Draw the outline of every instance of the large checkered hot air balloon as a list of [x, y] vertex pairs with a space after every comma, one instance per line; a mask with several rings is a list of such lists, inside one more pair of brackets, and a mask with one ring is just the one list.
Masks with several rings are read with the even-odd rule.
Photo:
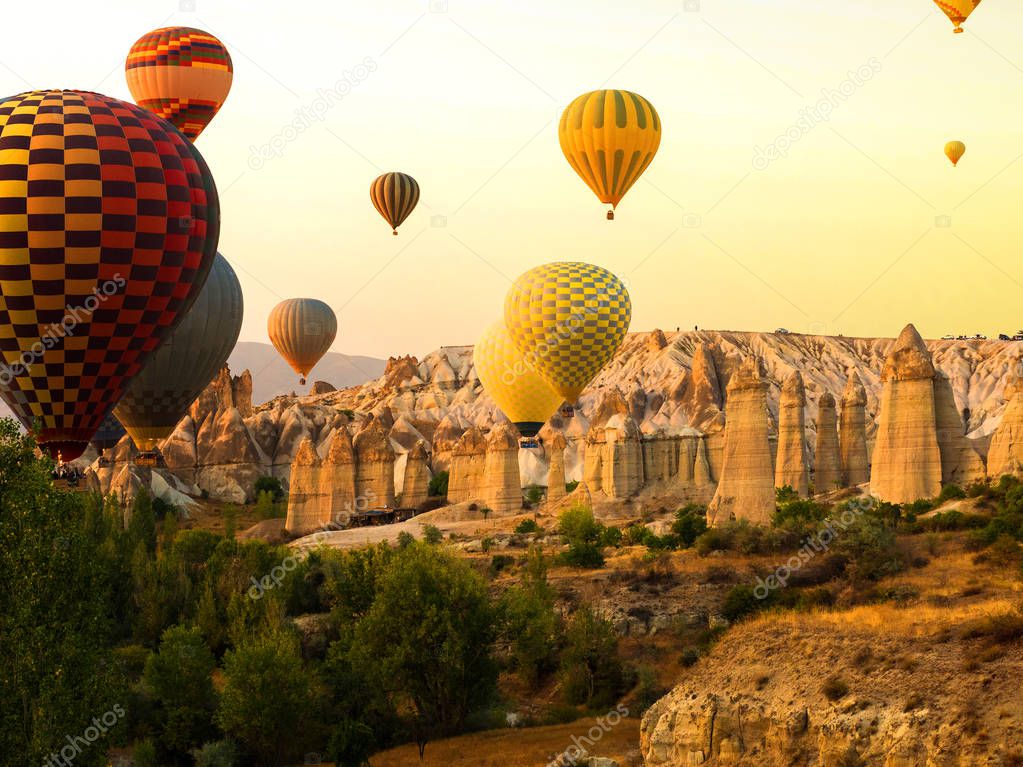
[[397, 228], [411, 213], [417, 205], [420, 195], [420, 189], [418, 184], [412, 176], [399, 172], [389, 172], [379, 176], [372, 182], [370, 190], [371, 201], [376, 209], [392, 228], [392, 234], [398, 235]]
[[226, 259], [218, 252], [208, 277], [194, 304], [179, 324], [133, 379], [113, 412], [141, 452], [154, 452], [159, 442], [169, 437], [192, 403], [213, 379], [230, 356], [240, 332], [243, 316], [243, 295], [237, 276]]
[[598, 266], [575, 262], [556, 262], [533, 268], [519, 277], [507, 294], [505, 301], [505, 324], [516, 346], [528, 363], [570, 404], [575, 402], [582, 391], [614, 355], [628, 330], [631, 319], [631, 300], [623, 283], [612, 273]]
[[132, 46], [125, 63], [125, 73], [128, 86], [138, 105], [167, 119], [194, 141], [215, 116], [227, 98], [233, 80], [233, 65], [227, 48], [214, 36], [204, 31], [188, 27], [166, 27], [147, 33]]
[[564, 156], [575, 171], [591, 189], [602, 203], [612, 205], [606, 217], [613, 221], [615, 208], [652, 161], [658, 149], [661, 138], [661, 124], [658, 114], [650, 102], [640, 95], [625, 90], [597, 90], [579, 96], [563, 111], [559, 126], [559, 139]]
[[296, 298], [283, 301], [274, 307], [268, 318], [268, 334], [273, 345], [281, 355], [300, 376], [300, 384], [305, 385], [305, 378], [331, 346], [337, 334], [337, 322], [335, 314], [327, 304], [316, 299], [306, 298]]
[[947, 15], [954, 25], [954, 32], [958, 34], [963, 32], [962, 25], [976, 8], [980, 4], [981, 0], [934, 0], [935, 4]]
[[561, 405], [563, 398], [532, 367], [515, 345], [503, 320], [489, 326], [475, 344], [473, 352], [473, 362], [476, 373], [485, 390], [509, 420], [513, 422], [523, 437], [531, 437], [536, 435], [548, 419]]
[[80, 455], [131, 379], [197, 296], [214, 261], [221, 215], [212, 176], [193, 144], [169, 124], [137, 106], [94, 93], [52, 90], [25, 93], [0, 101], [0, 356], [0, 395], [44, 448], [68, 461]]

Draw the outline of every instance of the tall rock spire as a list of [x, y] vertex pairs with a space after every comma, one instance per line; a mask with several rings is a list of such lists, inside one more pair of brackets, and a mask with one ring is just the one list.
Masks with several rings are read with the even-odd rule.
[[779, 404], [778, 427], [778, 445], [775, 478], [775, 484], [778, 488], [789, 486], [802, 497], [808, 496], [808, 481], [805, 442], [805, 390], [801, 373], [797, 370], [792, 373], [783, 384]]
[[814, 481], [814, 489], [817, 494], [829, 493], [841, 486], [841, 476], [836, 411], [834, 397], [827, 391], [820, 398], [818, 404], [818, 417], [816, 425], [816, 441]]
[[867, 399], [865, 389], [857, 372], [852, 370], [849, 375], [843, 395], [840, 423], [840, 460], [843, 485], [855, 487], [870, 481], [869, 462], [866, 438], [866, 409]]

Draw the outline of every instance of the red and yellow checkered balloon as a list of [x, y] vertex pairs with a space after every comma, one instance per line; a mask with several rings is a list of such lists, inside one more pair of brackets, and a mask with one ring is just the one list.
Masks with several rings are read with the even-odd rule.
[[213, 264], [219, 235], [219, 204], [212, 176], [191, 142], [164, 120], [132, 104], [94, 93], [52, 90], [23, 93], [0, 103], [0, 396], [47, 450], [69, 461], [82, 452], [131, 379], [195, 299]]
[[155, 30], [143, 36], [132, 47], [124, 64], [127, 84], [138, 105], [169, 120], [194, 141], [218, 112], [230, 92], [233, 76], [233, 65], [226, 47], [214, 36], [201, 30], [187, 27], [168, 27]]

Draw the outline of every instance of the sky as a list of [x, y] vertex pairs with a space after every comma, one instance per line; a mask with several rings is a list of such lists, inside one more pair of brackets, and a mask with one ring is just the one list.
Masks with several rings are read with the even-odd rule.
[[[627, 283], [633, 302], [632, 330], [692, 328], [893, 336], [910, 320], [926, 335], [1014, 332], [1023, 326], [1023, 214], [1023, 3], [986, 0], [958, 34], [931, 0], [587, 0], [395, 0], [254, 2], [239, 0], [49, 0], [6, 7], [0, 88], [10, 93], [39, 88], [78, 88], [130, 100], [123, 74], [123, 57], [139, 35], [163, 25], [193, 25], [217, 35], [232, 52], [234, 86], [221, 112], [196, 143], [215, 175], [222, 202], [221, 250], [240, 275], [247, 305], [241, 340], [266, 341], [266, 317], [278, 300], [299, 296], [319, 297], [333, 307], [341, 325], [333, 351], [383, 357], [469, 343], [501, 314], [505, 292], [518, 273], [551, 260], [584, 260], [609, 268]], [[654, 162], [622, 202], [615, 222], [563, 159], [557, 139], [557, 117], [577, 94], [603, 87], [630, 89], [648, 97], [662, 117], [662, 142]], [[372, 178], [391, 169], [417, 177], [423, 198], [396, 238], [369, 202]], [[956, 169], [944, 158], [945, 142], [966, 141], [967, 153]]]

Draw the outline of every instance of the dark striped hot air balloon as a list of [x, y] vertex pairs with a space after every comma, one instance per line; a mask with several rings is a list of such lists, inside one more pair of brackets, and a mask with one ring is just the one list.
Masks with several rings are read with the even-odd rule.
[[119, 441], [125, 436], [126, 430], [111, 411], [104, 419], [90, 442], [97, 452], [101, 454], [110, 449], [116, 446]]
[[274, 307], [268, 318], [268, 333], [272, 343], [279, 353], [300, 376], [300, 384], [305, 385], [305, 378], [330, 347], [335, 339], [337, 331], [336, 316], [329, 306], [321, 301], [309, 298], [296, 298], [283, 301]]
[[370, 192], [371, 200], [380, 214], [390, 225], [394, 235], [398, 235], [397, 228], [411, 213], [417, 205], [420, 195], [419, 185], [414, 178], [407, 174], [399, 172], [388, 172], [375, 179], [371, 185]]
[[562, 150], [569, 164], [603, 203], [611, 205], [606, 217], [613, 221], [615, 208], [655, 157], [661, 138], [660, 119], [652, 104], [640, 95], [625, 90], [597, 90], [578, 96], [563, 112], [559, 126], [559, 138]]
[[243, 298], [240, 284], [234, 271], [224, 257], [218, 253], [206, 282], [194, 304], [177, 327], [133, 379], [113, 412], [141, 452], [155, 451], [158, 443], [172, 434], [177, 424], [197, 397], [213, 379], [231, 354], [241, 329], [243, 314]]
[[69, 461], [80, 455], [131, 379], [196, 298], [214, 261], [221, 214], [214, 184], [205, 162], [189, 140], [167, 123], [135, 105], [94, 93], [52, 90], [25, 93], [0, 101], [0, 356], [0, 396], [49, 453]]
[[187, 27], [166, 27], [147, 33], [132, 46], [125, 63], [125, 73], [128, 86], [138, 105], [167, 119], [194, 141], [218, 112], [230, 92], [233, 76], [233, 65], [226, 47], [214, 36], [201, 30]]

